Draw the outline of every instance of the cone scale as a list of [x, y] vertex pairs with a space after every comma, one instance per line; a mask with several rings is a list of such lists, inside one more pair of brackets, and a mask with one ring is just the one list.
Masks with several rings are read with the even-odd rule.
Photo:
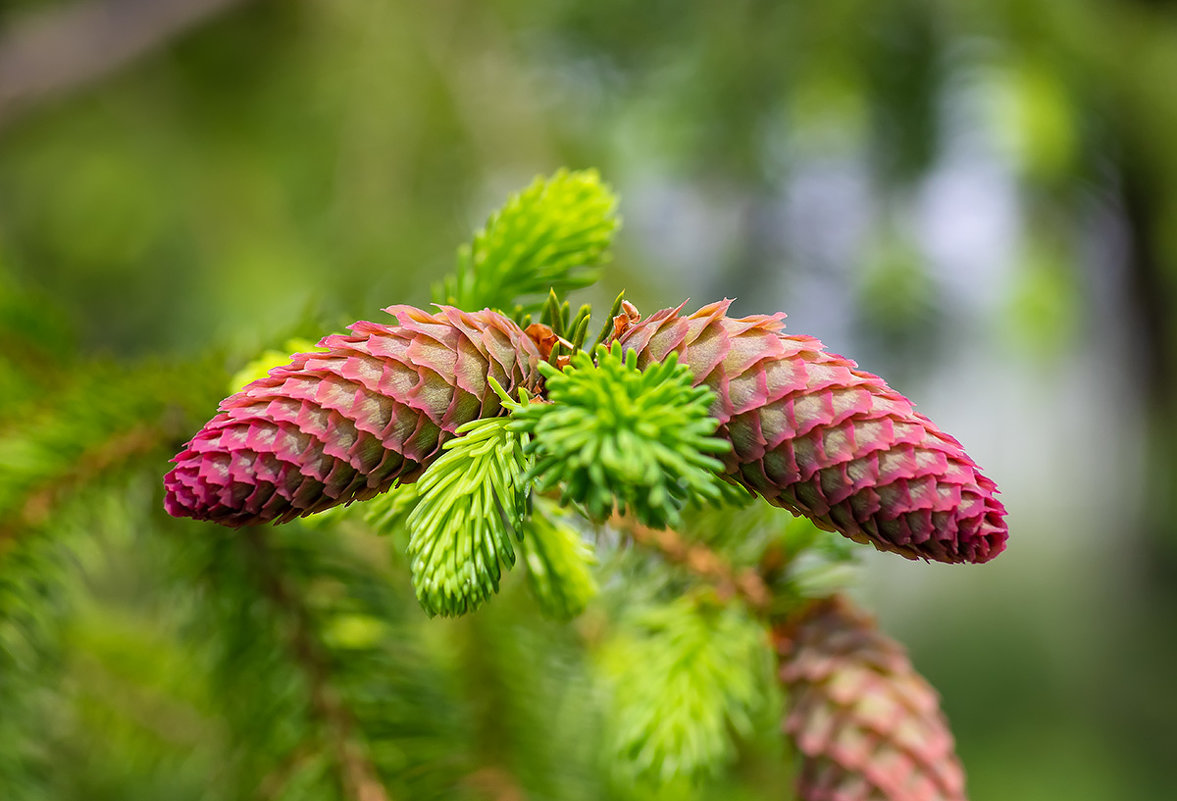
[[350, 327], [351, 335], [331, 335], [320, 343], [328, 352], [295, 354], [290, 362], [223, 401], [218, 412], [173, 460], [175, 467], [165, 478], [167, 512], [232, 526], [285, 521], [384, 492], [397, 480], [412, 481], [439, 455], [442, 444], [465, 422], [501, 413], [500, 400], [488, 385], [488, 375], [513, 392], [520, 386], [535, 388], [540, 357], [536, 344], [508, 319], [491, 311], [467, 313], [443, 305], [435, 315], [410, 306], [392, 306], [384, 310], [398, 318], [395, 326], [361, 321]]
[[730, 477], [769, 501], [861, 542], [904, 556], [951, 563], [987, 561], [1003, 551], [1008, 533], [994, 483], [982, 474], [958, 442], [914, 410], [912, 403], [877, 376], [859, 369], [854, 362], [826, 351], [814, 337], [784, 335], [783, 314], [735, 319], [725, 316], [731, 301], [724, 300], [682, 316], [681, 307], [660, 311], [642, 321], [633, 316], [617, 318], [615, 338], [625, 349], [637, 351], [640, 368], [674, 354], [694, 372], [696, 384], [705, 383], [717, 393], [710, 413], [720, 422], [718, 433], [734, 445], [725, 462]]
[[783, 726], [799, 754], [800, 766], [796, 781], [800, 801], [966, 801], [964, 773], [954, 749], [954, 742], [935, 691], [912, 667], [902, 647], [877, 631], [872, 620], [837, 596], [817, 603], [797, 618], [773, 629], [780, 661], [780, 677], [786, 689], [788, 709]]

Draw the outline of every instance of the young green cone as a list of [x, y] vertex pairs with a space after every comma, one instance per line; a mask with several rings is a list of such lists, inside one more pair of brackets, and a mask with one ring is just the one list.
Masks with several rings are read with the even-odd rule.
[[410, 306], [392, 306], [384, 310], [398, 318], [396, 326], [359, 321], [349, 328], [353, 334], [327, 336], [320, 344], [326, 353], [302, 353], [222, 402], [219, 412], [173, 460], [176, 466], [165, 478], [167, 512], [233, 526], [275, 521], [282, 522], [344, 503], [369, 498], [388, 489], [397, 480], [414, 480], [440, 452], [441, 446], [464, 422], [501, 413], [500, 398], [488, 387], [488, 374], [510, 392], [521, 386], [535, 390], [540, 354], [533, 340], [505, 316], [488, 310], [469, 314], [443, 305], [435, 315]]
[[780, 676], [789, 697], [784, 727], [800, 755], [797, 789], [800, 801], [966, 801], [963, 770], [954, 750], [954, 742], [934, 689], [913, 669], [902, 647], [876, 630], [873, 622], [841, 597], [821, 601], [796, 619], [773, 630], [780, 659]]
[[773, 504], [806, 516], [853, 539], [906, 557], [951, 562], [986, 562], [1004, 550], [1007, 531], [994, 483], [982, 475], [957, 441], [940, 430], [878, 376], [858, 369], [854, 362], [826, 351], [816, 338], [783, 334], [782, 314], [735, 319], [725, 316], [731, 301], [724, 300], [682, 317], [679, 308], [660, 311], [645, 320], [617, 317], [615, 338], [625, 349], [637, 351], [639, 368], [673, 354], [694, 372], [696, 384], [708, 384], [717, 396], [710, 413], [721, 422], [718, 434], [729, 439], [734, 449], [724, 457], [729, 475]]

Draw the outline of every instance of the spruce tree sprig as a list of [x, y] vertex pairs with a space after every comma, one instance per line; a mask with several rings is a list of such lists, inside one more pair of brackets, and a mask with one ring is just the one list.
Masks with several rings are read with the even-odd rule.
[[422, 607], [431, 615], [453, 616], [473, 611], [498, 591], [502, 571], [514, 565], [516, 557], [513, 541], [521, 538], [526, 510], [529, 460], [523, 455], [528, 436], [509, 429], [507, 417], [472, 421], [458, 429], [460, 436], [445, 443], [445, 454], [432, 464], [419, 482], [417, 503], [407, 520], [411, 535], [408, 549], [414, 585]]
[[510, 429], [530, 436], [525, 452], [535, 460], [524, 480], [537, 480], [537, 491], [545, 492], [559, 487], [564, 502], [576, 502], [590, 518], [602, 522], [615, 512], [633, 512], [642, 523], [660, 528], [678, 523], [680, 509], [690, 500], [718, 500], [721, 462], [710, 455], [727, 451], [731, 444], [714, 435], [717, 423], [707, 412], [715, 396], [707, 386], [693, 387], [690, 373], [672, 357], [643, 371], [638, 369], [634, 352], [623, 353], [618, 344], [597, 347], [594, 358], [585, 352], [575, 354], [564, 371], [549, 364], [538, 365], [546, 381], [548, 403], [514, 402], [493, 383], [511, 413]]
[[473, 241], [460, 249], [455, 273], [434, 290], [434, 301], [472, 310], [487, 307], [508, 312], [518, 309], [520, 315], [542, 310], [550, 290], [559, 293], [591, 285], [597, 278], [597, 268], [608, 260], [613, 235], [620, 224], [616, 212], [617, 198], [595, 170], [571, 171], [562, 169], [548, 178], [538, 177], [529, 187], [511, 197], [503, 207], [490, 216], [484, 228], [475, 234]]

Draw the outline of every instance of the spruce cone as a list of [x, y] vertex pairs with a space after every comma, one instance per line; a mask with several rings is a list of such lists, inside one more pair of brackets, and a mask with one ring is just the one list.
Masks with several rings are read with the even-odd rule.
[[872, 621], [839, 597], [820, 602], [798, 621], [775, 630], [781, 663], [780, 676], [788, 694], [788, 712], [783, 726], [798, 750], [801, 764], [797, 785], [800, 801], [965, 801], [964, 776], [947, 722], [940, 710], [937, 693], [913, 669], [902, 647], [877, 631]]
[[399, 320], [396, 326], [360, 321], [350, 327], [353, 335], [331, 335], [320, 343], [327, 353], [302, 353], [222, 402], [219, 412], [172, 461], [177, 465], [165, 478], [167, 512], [175, 516], [187, 516], [233, 526], [275, 521], [283, 522], [340, 504], [369, 498], [388, 489], [395, 480], [414, 480], [438, 454], [442, 445], [464, 422], [500, 414], [500, 399], [488, 386], [488, 374], [510, 391], [522, 385], [534, 390], [540, 356], [535, 343], [509, 319], [488, 310], [469, 314], [444, 305], [436, 315], [405, 305], [384, 309]]
[[913, 409], [913, 404], [875, 375], [858, 369], [854, 362], [827, 352], [816, 338], [783, 334], [782, 314], [734, 319], [725, 316], [730, 300], [711, 304], [688, 316], [680, 316], [681, 307], [661, 311], [642, 321], [617, 317], [615, 338], [627, 349], [637, 350], [639, 366], [661, 361], [672, 352], [718, 395], [710, 413], [720, 421], [719, 434], [731, 440], [734, 449], [726, 458], [730, 476], [767, 500], [858, 541], [905, 556], [952, 563], [987, 561], [1003, 551], [1008, 533], [994, 483], [982, 475], [958, 442]]

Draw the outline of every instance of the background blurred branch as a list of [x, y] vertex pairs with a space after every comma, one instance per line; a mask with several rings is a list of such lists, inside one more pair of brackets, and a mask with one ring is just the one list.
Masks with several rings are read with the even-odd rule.
[[149, 453], [160, 445], [164, 438], [164, 432], [157, 426], [140, 424], [127, 431], [114, 435], [96, 447], [86, 451], [79, 456], [73, 470], [64, 475], [55, 476], [54, 480], [38, 487], [28, 495], [15, 514], [0, 520], [0, 554], [5, 549], [5, 540], [13, 540], [22, 529], [46, 523], [63, 496], [69, 492], [83, 486], [134, 458]]
[[76, 89], [98, 80], [228, 8], [246, 0], [91, 0], [31, 13], [18, 20], [0, 35], [0, 127], [35, 103]]
[[[331, 684], [327, 660], [315, 640], [308, 611], [301, 601], [298, 593], [289, 586], [277, 567], [264, 530], [250, 527], [244, 534], [244, 540], [252, 552], [263, 591], [273, 604], [288, 615], [291, 623], [290, 644], [295, 660], [305, 672], [311, 694], [311, 705], [315, 714], [324, 723], [326, 739], [333, 750], [342, 786], [349, 801], [389, 801], [389, 795], [377, 776], [377, 771], [365, 750], [354, 736], [354, 721], [338, 692]], [[279, 789], [270, 791], [278, 796]]]

